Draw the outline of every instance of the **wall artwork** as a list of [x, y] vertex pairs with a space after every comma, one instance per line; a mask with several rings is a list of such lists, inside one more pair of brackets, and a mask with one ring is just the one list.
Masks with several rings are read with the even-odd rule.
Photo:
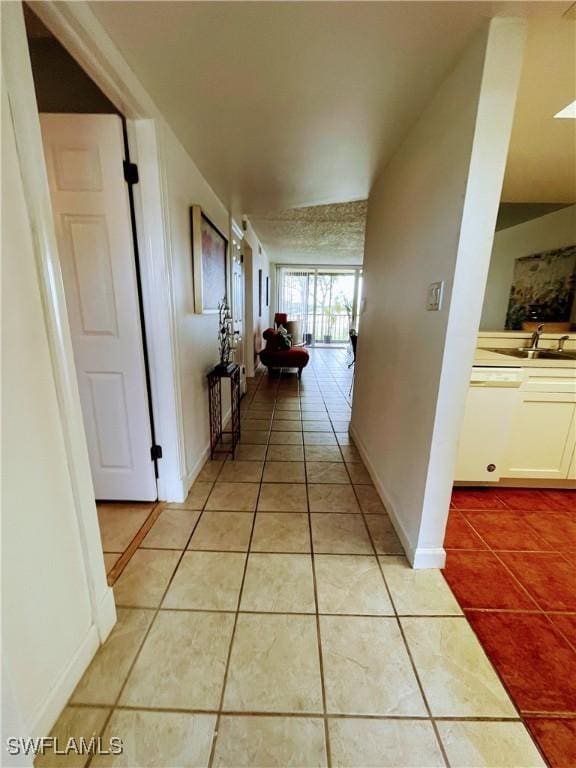
[[268, 309], [269, 306], [269, 276], [266, 276], [266, 299], [265, 304]]
[[535, 320], [539, 322], [569, 322], [574, 301], [576, 285], [576, 245], [574, 245], [516, 259], [506, 321], [506, 329], [520, 330], [524, 321]]
[[200, 206], [192, 206], [190, 210], [191, 221], [194, 298], [194, 312], [198, 314], [218, 313], [220, 304], [227, 295], [226, 285], [227, 275], [226, 266], [227, 260], [228, 240], [203, 212]]

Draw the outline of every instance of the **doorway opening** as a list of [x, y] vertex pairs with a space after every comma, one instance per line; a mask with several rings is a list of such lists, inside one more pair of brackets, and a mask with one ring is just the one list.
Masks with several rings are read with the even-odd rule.
[[232, 228], [231, 251], [231, 276], [233, 328], [235, 339], [234, 344], [235, 360], [240, 366], [240, 387], [241, 395], [245, 394], [246, 390], [245, 337], [245, 289], [243, 243], [243, 234], [233, 224]]
[[278, 291], [277, 302], [278, 311], [286, 313], [290, 321], [300, 321], [304, 342], [310, 346], [344, 347], [348, 345], [351, 329], [358, 331], [360, 302], [362, 291], [362, 267], [339, 268], [325, 267], [288, 267], [278, 267], [277, 274]]
[[132, 189], [135, 169], [130, 162], [125, 118], [34, 13], [24, 5], [27, 36], [40, 122], [78, 385], [105, 562], [110, 584], [115, 580], [159, 514], [157, 506], [157, 460], [159, 453], [155, 439]]

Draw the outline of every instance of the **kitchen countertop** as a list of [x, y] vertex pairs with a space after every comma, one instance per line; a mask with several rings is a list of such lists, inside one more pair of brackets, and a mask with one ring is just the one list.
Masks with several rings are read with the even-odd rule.
[[495, 352], [485, 349], [477, 348], [474, 360], [474, 366], [508, 367], [531, 368], [566, 368], [576, 370], [576, 360], [572, 359], [561, 360], [539, 359], [530, 359], [518, 358], [505, 354]]

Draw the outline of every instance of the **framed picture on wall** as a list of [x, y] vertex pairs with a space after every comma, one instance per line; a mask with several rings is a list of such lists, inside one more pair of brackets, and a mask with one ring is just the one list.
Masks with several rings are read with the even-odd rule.
[[227, 293], [227, 264], [228, 240], [203, 212], [200, 206], [192, 206], [190, 210], [192, 243], [194, 312], [200, 314], [217, 313], [219, 304]]
[[266, 279], [266, 306], [268, 309], [269, 305], [269, 276], [267, 276]]
[[261, 317], [262, 315], [262, 291], [263, 287], [262, 282], [263, 272], [262, 274], [262, 269], [258, 269], [258, 316]]

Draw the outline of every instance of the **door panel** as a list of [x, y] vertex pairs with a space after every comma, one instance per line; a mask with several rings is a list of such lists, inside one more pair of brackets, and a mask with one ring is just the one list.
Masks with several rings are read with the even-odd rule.
[[[86, 418], [96, 435], [99, 459], [99, 465], [109, 469], [122, 470], [133, 469], [134, 465], [129, 437], [130, 433], [129, 422], [129, 417], [124, 376], [120, 373], [87, 373], [91, 408], [87, 409]], [[115, 442], [110, 440], [108, 436], [115, 430], [118, 438]], [[119, 430], [116, 425], [122, 425]]]
[[515, 478], [539, 478], [564, 479], [568, 477], [570, 463], [576, 442], [575, 414], [576, 408], [573, 395], [545, 393], [523, 393], [523, 397], [515, 413], [511, 428], [508, 450], [507, 470], [503, 472], [503, 476]]
[[497, 482], [504, 471], [506, 444], [515, 407], [517, 402], [518, 392], [517, 388], [481, 387], [471, 386], [468, 392], [464, 416], [461, 428], [457, 461], [454, 480], [459, 481]]
[[121, 119], [114, 115], [42, 114], [41, 119], [43, 139], [79, 387], [96, 499], [155, 500], [157, 496], [154, 466], [150, 456], [151, 436], [135, 265], [127, 188], [123, 176], [123, 142]]
[[79, 330], [85, 335], [98, 334], [118, 336], [117, 313], [113, 285], [111, 257], [105, 218], [101, 216], [92, 216], [64, 215], [62, 219], [63, 229], [63, 236], [67, 241], [73, 271], [75, 294], [71, 299], [72, 308], [78, 311]]

